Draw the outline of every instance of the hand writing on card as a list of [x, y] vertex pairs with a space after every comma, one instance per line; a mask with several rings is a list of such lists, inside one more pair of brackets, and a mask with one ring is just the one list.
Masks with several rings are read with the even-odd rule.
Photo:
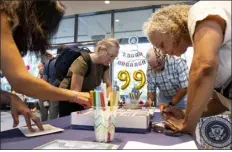
[[[165, 127], [168, 128], [172, 129], [173, 131], [185, 133], [190, 134], [188, 133], [192, 134], [193, 133], [192, 129], [188, 128], [186, 124], [183, 122], [185, 122], [184, 118], [185, 120], [185, 115], [184, 111], [179, 108], [172, 106], [167, 107], [163, 108], [162, 116], [163, 116]], [[159, 106], [161, 106], [160, 110], [162, 107], [162, 105]]]
[[171, 117], [166, 117], [164, 122], [163, 122], [165, 126], [165, 128], [169, 128], [175, 132], [180, 132], [182, 133], [194, 135], [194, 130], [192, 126], [187, 126], [185, 122], [184, 124], [185, 121], [183, 117], [183, 119], [178, 119]]
[[153, 101], [150, 100], [152, 99], [148, 99], [145, 104], [144, 106], [146, 107], [150, 107], [153, 106]]
[[161, 113], [163, 113], [165, 108], [169, 107], [168, 106], [168, 104], [166, 103], [161, 103], [158, 105], [158, 109], [159, 108]]
[[11, 95], [11, 114], [13, 118], [14, 124], [13, 122], [13, 127], [17, 127], [17, 126], [19, 123], [19, 115], [22, 114], [24, 116], [25, 120], [26, 123], [28, 128], [31, 132], [35, 132], [35, 129], [33, 129], [31, 124], [31, 120], [35, 123], [40, 130], [44, 130], [44, 129], [41, 123], [39, 118], [34, 115], [30, 110], [17, 95]]
[[185, 114], [183, 110], [177, 107], [173, 106], [168, 106], [168, 104], [164, 103], [160, 104], [159, 103], [159, 108], [163, 116], [168, 118], [173, 117], [171, 118], [182, 119], [185, 117]]

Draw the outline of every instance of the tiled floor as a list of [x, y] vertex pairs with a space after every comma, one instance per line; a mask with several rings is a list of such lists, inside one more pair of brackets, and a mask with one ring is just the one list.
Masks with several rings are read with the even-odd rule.
[[[0, 130], [1, 132], [7, 130], [13, 129], [13, 119], [11, 115], [10, 111], [1, 111], [1, 115], [0, 113], [1, 119], [0, 117], [1, 122], [1, 126]], [[19, 125], [17, 127], [25, 126], [26, 125], [24, 117], [21, 115], [19, 117]], [[35, 112], [35, 113], [40, 119], [40, 115], [39, 112]]]

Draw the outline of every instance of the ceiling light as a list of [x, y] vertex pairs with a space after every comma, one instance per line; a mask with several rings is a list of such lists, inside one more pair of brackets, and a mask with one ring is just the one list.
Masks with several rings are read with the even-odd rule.
[[115, 19], [115, 22], [119, 22], [119, 19]]
[[105, 4], [110, 4], [110, 1], [105, 1]]

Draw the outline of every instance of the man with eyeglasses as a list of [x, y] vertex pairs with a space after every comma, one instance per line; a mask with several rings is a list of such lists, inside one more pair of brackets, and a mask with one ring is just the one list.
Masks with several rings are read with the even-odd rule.
[[[60, 85], [61, 89], [62, 88], [70, 89], [75, 91], [79, 90], [81, 92], [88, 92], [95, 89], [96, 88], [100, 85], [102, 81], [106, 83], [107, 89], [107, 93], [109, 93], [110, 92], [112, 88], [112, 84], [110, 78], [109, 66], [117, 56], [119, 52], [119, 44], [117, 40], [112, 38], [108, 38], [98, 42], [95, 51], [91, 53], [89, 53], [89, 56], [90, 64], [85, 61], [82, 56], [79, 56], [72, 64], [67, 74], [66, 78], [64, 78]], [[60, 102], [59, 105], [59, 115], [60, 117], [69, 115], [72, 113], [71, 112], [83, 110], [85, 108], [84, 107], [80, 105], [75, 103], [65, 102]]]
[[[157, 102], [161, 110], [165, 107], [168, 106], [175, 106], [182, 109], [185, 109], [186, 101], [186, 96], [188, 84], [188, 68], [186, 60], [180, 57], [172, 56], [173, 57], [166, 55], [162, 54], [162, 51], [156, 48], [153, 48], [148, 50], [147, 55], [146, 57], [148, 62], [147, 75], [147, 90], [148, 90], [146, 106], [157, 106]], [[156, 92], [158, 92], [157, 101], [156, 103]], [[157, 91], [157, 87], [158, 89], [160, 91]]]

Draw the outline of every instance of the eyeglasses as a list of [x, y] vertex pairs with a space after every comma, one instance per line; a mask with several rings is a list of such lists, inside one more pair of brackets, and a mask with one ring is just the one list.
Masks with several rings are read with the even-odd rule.
[[110, 59], [111, 61], [115, 59], [117, 56], [110, 54], [107, 49], [104, 49], [110, 57]]
[[158, 68], [163, 65], [163, 64], [165, 61], [166, 56], [167, 55], [163, 54], [163, 52], [154, 46], [153, 45], [154, 52], [156, 56], [157, 61], [157, 65], [156, 68]]

